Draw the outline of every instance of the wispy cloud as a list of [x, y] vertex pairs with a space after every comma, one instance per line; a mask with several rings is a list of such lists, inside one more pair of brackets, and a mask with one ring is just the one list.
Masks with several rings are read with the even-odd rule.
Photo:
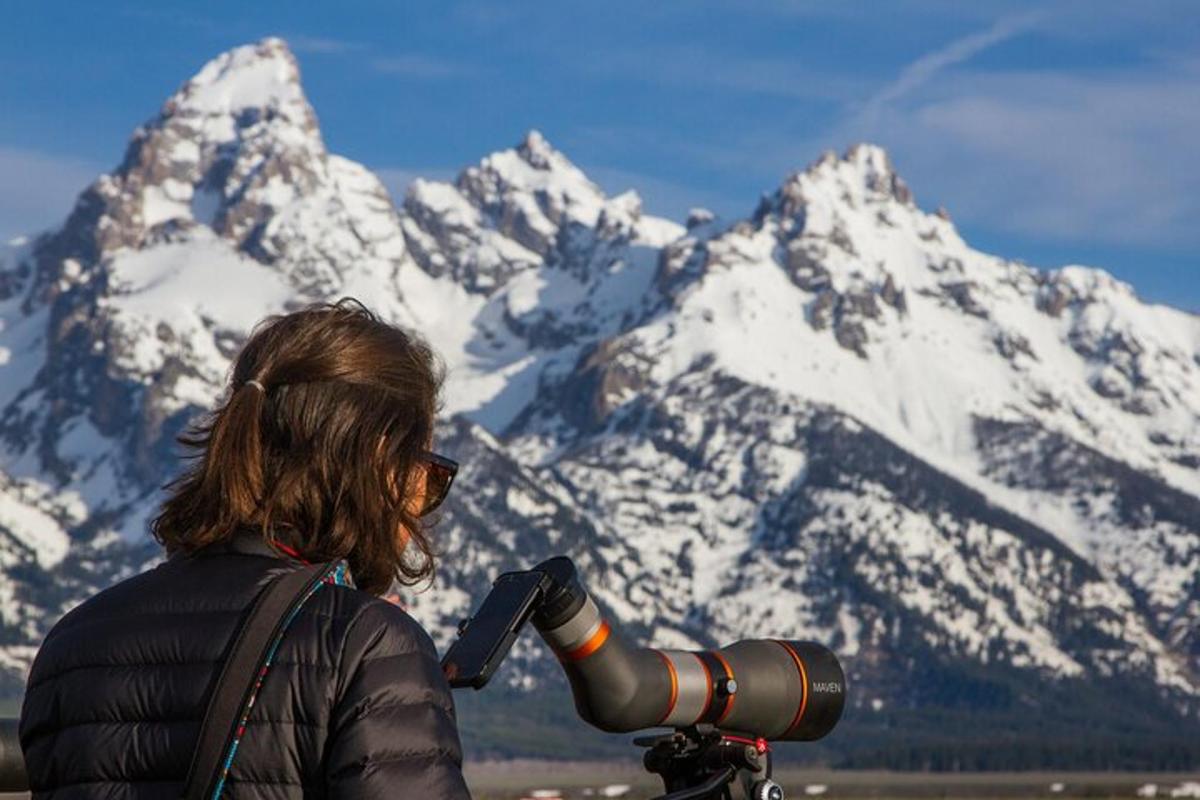
[[317, 54], [342, 54], [362, 51], [370, 48], [366, 43], [329, 37], [313, 36], [302, 34], [285, 34], [281, 37], [287, 41], [292, 50], [298, 53]]
[[518, 19], [522, 14], [539, 13], [531, 7], [524, 8], [517, 4], [507, 3], [498, 3], [491, 0], [467, 0], [469, 1], [455, 3], [450, 10], [454, 17], [462, 23], [480, 30], [494, 31], [497, 25], [511, 22]]
[[58, 156], [27, 149], [0, 145], [0, 241], [5, 241], [16, 236], [34, 233], [59, 223], [65, 219], [76, 197], [103, 170], [102, 166], [75, 158]]
[[416, 53], [405, 53], [395, 54], [381, 53], [372, 44], [356, 40], [296, 33], [282, 35], [292, 50], [299, 54], [345, 56], [351, 57], [374, 72], [422, 80], [436, 80], [469, 74], [470, 70], [464, 63]]
[[879, 90], [865, 101], [858, 113], [859, 124], [869, 126], [876, 124], [890, 105], [924, 86], [949, 67], [964, 63], [985, 50], [1030, 28], [1042, 16], [1035, 12], [1002, 18], [985, 30], [959, 38], [914, 60], [901, 70], [897, 78]]
[[674, 145], [708, 168], [731, 174], [764, 176], [765, 186], [831, 147], [839, 150], [856, 141], [872, 141], [885, 146], [925, 207], [944, 205], [967, 227], [1062, 244], [1103, 245], [1159, 249], [1200, 248], [1200, 149], [1193, 143], [1200, 126], [1200, 59], [1175, 53], [1146, 53], [1143, 62], [1102, 69], [963, 69], [976, 55], [1034, 28], [1042, 30], [1041, 16], [1023, 15], [1001, 19], [984, 29], [933, 50], [906, 65], [862, 102], [845, 104], [841, 115], [816, 134], [797, 136], [785, 126], [743, 130], [718, 142], [682, 142]]
[[283, 37], [295, 52], [303, 54], [353, 56], [375, 72], [417, 79], [439, 79], [463, 75], [469, 71], [463, 63], [416, 53], [389, 54], [380, 52], [369, 43], [356, 40], [294, 33]]
[[935, 97], [923, 98], [908, 109], [895, 112], [893, 130], [886, 142], [898, 155], [900, 161], [959, 216], [989, 228], [1062, 241], [1075, 240], [1161, 247], [1200, 246], [1200, 231], [1193, 221], [1200, 215], [1200, 153], [1195, 146], [1195, 132], [1200, 129], [1200, 69], [1178, 62], [1102, 75], [1072, 75], [1042, 71], [1002, 73], [954, 80]]
[[173, 27], [193, 30], [206, 35], [218, 35], [224, 37], [236, 32], [233, 28], [246, 27], [226, 18], [202, 16], [203, 10], [199, 13], [186, 13], [180, 8], [169, 8], [164, 5], [134, 3], [116, 7], [116, 14], [132, 20], [151, 23], [156, 26], [169, 25]]
[[691, 45], [661, 45], [651, 50], [608, 48], [602, 57], [587, 61], [581, 66], [590, 74], [605, 77], [625, 78], [642, 82], [650, 81], [669, 88], [700, 90], [718, 89], [802, 100], [839, 100], [849, 94], [861, 93], [867, 86], [864, 79], [817, 69], [798, 57], [768, 57], [727, 52]]
[[382, 73], [421, 79], [438, 79], [463, 75], [470, 72], [464, 64], [418, 54], [400, 54], [373, 58], [370, 63], [374, 70]]
[[[756, 93], [797, 100], [834, 102], [844, 110], [820, 133], [797, 134], [783, 110], [772, 126], [728, 131], [719, 142], [695, 138], [670, 140], [671, 153], [685, 155], [707, 168], [721, 172], [764, 175], [764, 180], [774, 181], [807, 163], [829, 146], [841, 148], [858, 139], [877, 139], [879, 132], [892, 129], [891, 108], [936, 82], [939, 76], [993, 46], [1026, 31], [1041, 18], [1036, 12], [1002, 18], [982, 30], [956, 39], [913, 60], [882, 86], [863, 74], [830, 73], [795, 57], [764, 57], [686, 46], [662, 46], [649, 53], [639, 49], [614, 49], [584, 67], [593, 74], [626, 77], [676, 88], [721, 88], [733, 94]], [[807, 2], [790, 3], [759, 0], [758, 6], [771, 6], [776, 12], [820, 15], [832, 12]], [[643, 147], [663, 147], [663, 140], [658, 130], [621, 130], [624, 139], [637, 138]], [[589, 136], [604, 136], [606, 130], [592, 126]], [[866, 97], [862, 100], [847, 102], [846, 98]]]

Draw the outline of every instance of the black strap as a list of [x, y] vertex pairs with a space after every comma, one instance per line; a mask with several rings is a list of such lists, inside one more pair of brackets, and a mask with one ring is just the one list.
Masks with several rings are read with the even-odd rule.
[[273, 643], [282, 632], [292, 613], [335, 566], [334, 562], [328, 564], [310, 565], [278, 575], [262, 590], [237, 634], [209, 700], [182, 796], [186, 800], [210, 800], [223, 766], [223, 761], [236, 735], [236, 729]]

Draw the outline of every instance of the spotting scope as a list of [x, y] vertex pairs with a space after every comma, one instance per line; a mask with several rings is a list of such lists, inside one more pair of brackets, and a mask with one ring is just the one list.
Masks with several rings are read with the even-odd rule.
[[749, 771], [755, 779], [746, 795], [782, 799], [782, 790], [771, 794], [769, 776], [743, 744], [763, 755], [771, 741], [812, 741], [829, 734], [840, 718], [845, 701], [845, 676], [834, 654], [817, 643], [784, 639], [743, 640], [716, 650], [685, 651], [632, 646], [611, 619], [606, 619], [581, 583], [573, 562], [561, 556], [547, 560], [528, 571], [502, 573], [475, 615], [459, 624], [459, 636], [441, 661], [451, 687], [484, 687], [527, 622], [531, 621], [566, 673], [580, 718], [605, 732], [628, 732], [654, 728], [675, 728], [678, 734], [637, 741], [651, 747], [645, 766], [663, 776], [667, 788], [688, 787], [666, 797], [720, 797], [719, 780], [707, 792], [695, 793], [703, 778], [720, 778], [724, 771], [702, 767], [733, 765], [732, 773]]

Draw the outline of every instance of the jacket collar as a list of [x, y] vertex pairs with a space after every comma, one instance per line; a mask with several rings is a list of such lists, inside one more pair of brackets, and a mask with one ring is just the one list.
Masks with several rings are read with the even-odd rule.
[[[285, 561], [300, 563], [300, 559], [295, 558], [272, 547], [258, 530], [241, 529], [226, 539], [212, 544], [195, 551], [192, 555], [213, 555], [225, 553], [233, 553], [274, 558]], [[168, 556], [169, 561], [189, 555], [180, 549]], [[351, 586], [355, 586], [347, 565], [344, 576], [345, 582]]]
[[240, 530], [233, 534], [227, 541], [229, 551], [243, 554], [256, 555], [285, 559], [290, 557], [270, 546], [262, 535], [258, 531]]
[[202, 547], [197, 550], [189, 552], [182, 549], [177, 549], [168, 556], [168, 560], [174, 560], [192, 555], [212, 555], [226, 553], [238, 553], [286, 559], [286, 555], [273, 549], [258, 532], [247, 530], [240, 530], [227, 538]]

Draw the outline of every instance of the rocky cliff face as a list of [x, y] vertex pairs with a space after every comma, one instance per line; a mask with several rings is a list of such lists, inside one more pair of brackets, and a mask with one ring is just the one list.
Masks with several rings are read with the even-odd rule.
[[[1200, 318], [1145, 302], [1103, 272], [1076, 266], [1048, 272], [971, 250], [943, 211], [925, 213], [880, 148], [862, 144], [791, 175], [742, 220], [695, 213], [685, 226], [645, 214], [633, 192], [609, 198], [538, 133], [465, 169], [452, 184], [417, 180], [398, 208], [365, 168], [326, 152], [287, 45], [271, 38], [214, 58], [135, 133], [121, 165], [86, 188], [63, 226], [10, 246], [0, 258], [0, 665], [14, 689], [44, 627], [87, 593], [153, 562], [144, 526], [177, 462], [172, 438], [217, 398], [237, 346], [261, 316], [320, 299], [355, 294], [390, 319], [428, 335], [450, 365], [441, 447], [466, 465], [438, 533], [447, 557], [435, 587], [408, 599], [441, 644], [496, 574], [562, 551], [576, 557], [605, 608], [637, 634], [665, 646], [713, 645], [751, 636], [813, 638], [830, 643], [851, 667], [853, 716], [861, 731], [913, 724], [928, 709], [970, 709], [976, 721], [1089, 709], [1080, 729], [1126, 720], [1125, 731], [1190, 738], [1200, 705]], [[555, 683], [554, 669], [536, 642], [526, 641], [501, 677], [516, 694]]]

